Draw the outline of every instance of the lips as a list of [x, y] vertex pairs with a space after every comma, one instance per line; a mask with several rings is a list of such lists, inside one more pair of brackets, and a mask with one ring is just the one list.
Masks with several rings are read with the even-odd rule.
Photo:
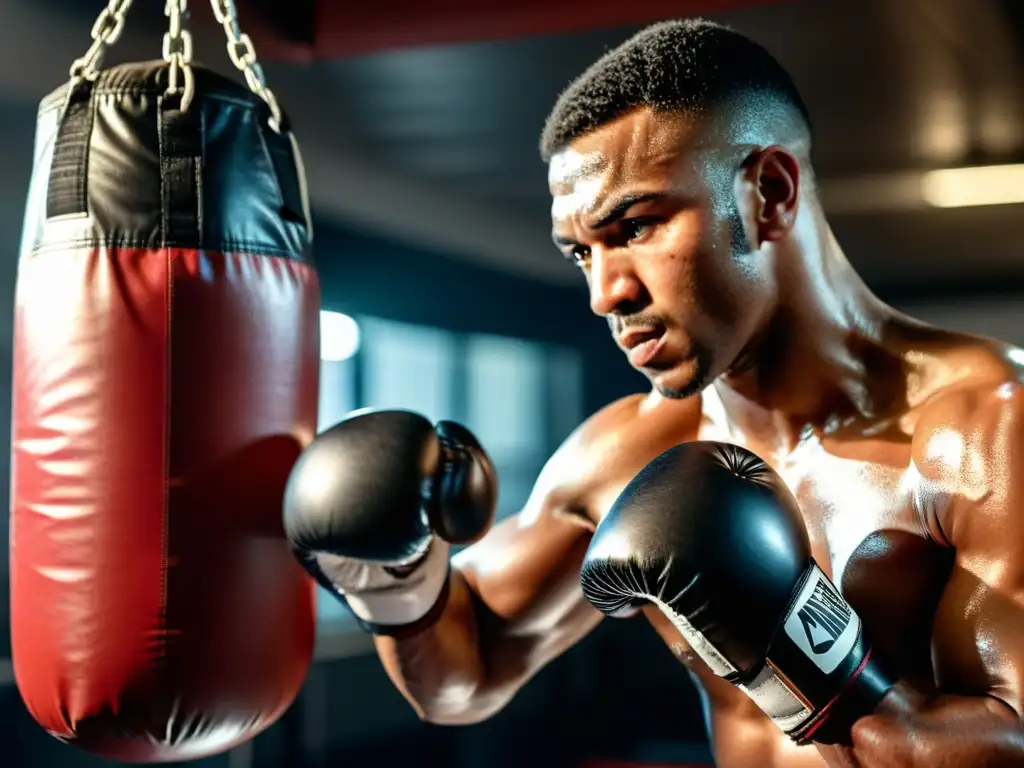
[[648, 364], [658, 353], [662, 348], [665, 337], [665, 327], [650, 327], [648, 328], [635, 328], [627, 329], [619, 335], [619, 343], [627, 352], [631, 364], [637, 368], [641, 368]]

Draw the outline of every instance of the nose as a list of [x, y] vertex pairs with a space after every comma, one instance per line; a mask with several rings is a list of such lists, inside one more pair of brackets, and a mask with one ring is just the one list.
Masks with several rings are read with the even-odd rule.
[[590, 304], [593, 314], [604, 317], [615, 313], [632, 314], [642, 299], [643, 288], [628, 257], [606, 249], [593, 248], [589, 272]]

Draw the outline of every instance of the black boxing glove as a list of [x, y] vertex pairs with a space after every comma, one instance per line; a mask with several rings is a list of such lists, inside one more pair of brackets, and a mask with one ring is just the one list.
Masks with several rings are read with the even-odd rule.
[[317, 436], [301, 455], [290, 473], [284, 496], [284, 523], [286, 534], [301, 563], [319, 583], [344, 601], [365, 630], [378, 634], [404, 636], [429, 626], [443, 610], [447, 596], [450, 544], [467, 544], [482, 535], [493, 522], [497, 483], [492, 462], [468, 429], [451, 422], [440, 422], [435, 426], [418, 414], [394, 410], [358, 412]]
[[812, 559], [808, 535], [796, 502], [780, 477], [756, 455], [736, 446], [711, 442], [691, 442], [671, 448], [646, 466], [625, 488], [595, 532], [582, 566], [581, 583], [586, 599], [607, 616], [626, 615], [645, 603], [657, 606], [714, 673], [743, 690], [796, 743], [848, 743], [850, 726], [857, 718], [871, 712], [896, 680], [874, 653], [857, 614]]

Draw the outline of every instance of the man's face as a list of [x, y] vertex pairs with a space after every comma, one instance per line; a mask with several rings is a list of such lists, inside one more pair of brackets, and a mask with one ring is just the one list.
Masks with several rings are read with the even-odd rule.
[[697, 393], [734, 364], [758, 329], [774, 299], [774, 282], [759, 250], [750, 246], [734, 191], [738, 168], [728, 149], [711, 145], [707, 136], [698, 136], [696, 122], [678, 115], [658, 114], [646, 110], [634, 112], [580, 138], [552, 159], [549, 169], [554, 241], [562, 252], [579, 265], [589, 283], [591, 310], [607, 319], [614, 338], [632, 363], [666, 397], [685, 397]]

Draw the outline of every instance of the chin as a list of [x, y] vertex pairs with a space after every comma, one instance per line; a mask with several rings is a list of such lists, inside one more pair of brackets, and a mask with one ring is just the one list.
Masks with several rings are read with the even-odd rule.
[[684, 399], [697, 395], [705, 389], [710, 382], [710, 361], [704, 356], [698, 356], [687, 359], [670, 368], [648, 374], [648, 378], [661, 396], [671, 399]]

